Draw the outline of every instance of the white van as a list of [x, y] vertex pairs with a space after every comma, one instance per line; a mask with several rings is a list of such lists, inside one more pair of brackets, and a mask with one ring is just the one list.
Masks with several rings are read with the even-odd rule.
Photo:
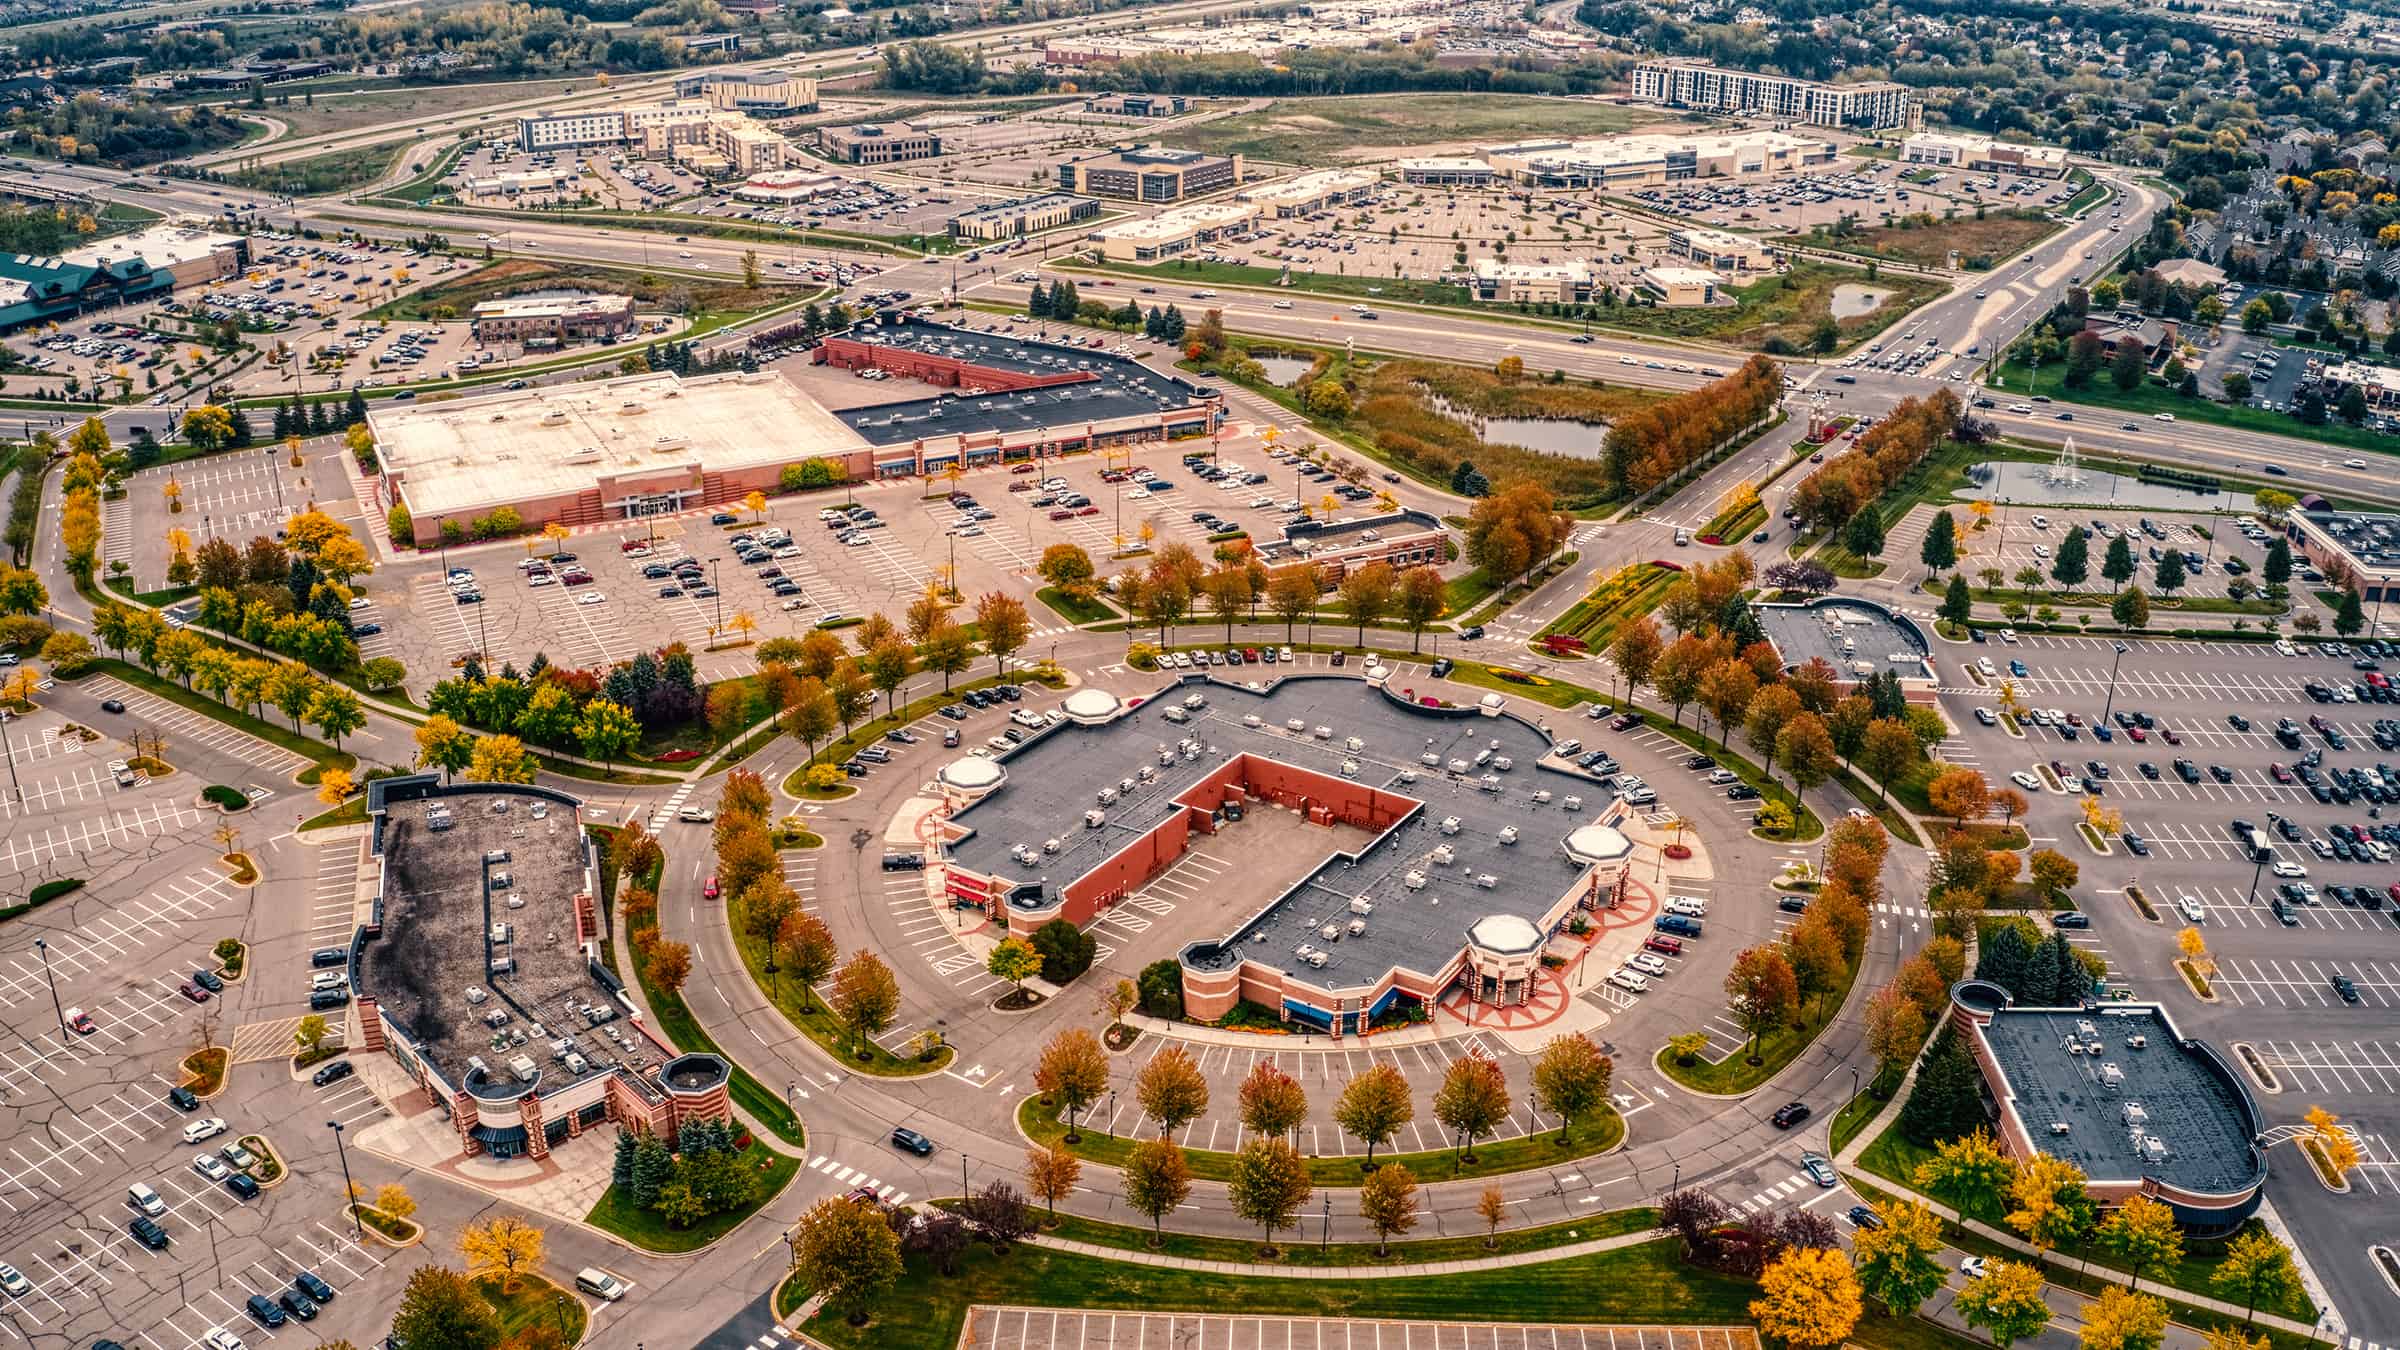
[[574, 1278], [574, 1283], [579, 1290], [607, 1301], [617, 1301], [630, 1291], [631, 1284], [619, 1276], [596, 1267], [588, 1267], [579, 1271]]
[[127, 1202], [145, 1216], [156, 1218], [165, 1215], [167, 1206], [156, 1190], [146, 1183], [134, 1183], [127, 1188]]

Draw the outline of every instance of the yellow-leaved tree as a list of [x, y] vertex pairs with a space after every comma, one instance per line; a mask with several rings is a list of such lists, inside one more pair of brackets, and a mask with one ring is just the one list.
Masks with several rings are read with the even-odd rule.
[[1749, 1311], [1762, 1333], [1793, 1347], [1825, 1347], [1838, 1345], [1848, 1338], [1863, 1313], [1861, 1291], [1848, 1257], [1837, 1249], [1795, 1247], [1788, 1249], [1762, 1272], [1760, 1279], [1762, 1296], [1749, 1304]]

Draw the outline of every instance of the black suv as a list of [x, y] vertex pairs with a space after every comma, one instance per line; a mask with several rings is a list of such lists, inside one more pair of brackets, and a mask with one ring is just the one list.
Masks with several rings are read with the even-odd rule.
[[1780, 1129], [1789, 1129], [1808, 1119], [1812, 1113], [1811, 1108], [1802, 1102], [1794, 1101], [1777, 1108], [1772, 1114], [1770, 1122]]
[[914, 1130], [904, 1127], [896, 1127], [889, 1136], [892, 1145], [921, 1157], [930, 1157], [936, 1149], [930, 1138]]

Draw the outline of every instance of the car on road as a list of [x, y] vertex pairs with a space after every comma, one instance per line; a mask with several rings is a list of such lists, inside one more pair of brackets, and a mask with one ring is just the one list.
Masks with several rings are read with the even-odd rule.
[[1777, 1108], [1770, 1117], [1772, 1125], [1780, 1129], [1789, 1129], [1809, 1119], [1813, 1111], [1804, 1102], [1792, 1101]]
[[181, 1133], [184, 1144], [194, 1144], [223, 1133], [228, 1129], [227, 1122], [221, 1118], [207, 1117], [189, 1123]]
[[2193, 924], [2199, 924], [2206, 921], [2206, 910], [2195, 897], [2184, 896], [2177, 899], [2177, 909], [2187, 921]]
[[1878, 1213], [1868, 1205], [1860, 1204], [1851, 1207], [1846, 1213], [1845, 1218], [1856, 1228], [1872, 1230], [1884, 1227], [1884, 1221]]
[[1990, 707], [1979, 706], [1974, 709], [1974, 714], [1979, 724], [1986, 726], [1997, 726], [1998, 717]]
[[889, 1137], [892, 1145], [920, 1157], [930, 1157], [936, 1149], [933, 1141], [922, 1133], [906, 1127], [895, 1127]]
[[703, 807], [687, 806], [679, 809], [676, 817], [679, 821], [687, 823], [711, 823], [714, 818], [713, 811]]
[[2040, 779], [2030, 771], [2018, 770], [2010, 774], [2011, 780], [2021, 787], [2029, 791], [2041, 791], [2043, 786]]
[[121, 714], [125, 712], [125, 706], [122, 701], [113, 698], [103, 700], [100, 705], [102, 711], [113, 714]]
[[2307, 867], [2296, 862], [2278, 858], [2271, 865], [2270, 869], [2273, 875], [2280, 877], [2304, 877], [2308, 875]]
[[1984, 1257], [1978, 1256], [1968, 1256], [1961, 1260], [1959, 1269], [1970, 1280], [1982, 1279], [1987, 1272], [1987, 1265]]
[[1822, 1188], [1831, 1189], [1839, 1183], [1833, 1168], [1823, 1156], [1810, 1152], [1803, 1152], [1801, 1159], [1802, 1170]]
[[714, 875], [710, 875], [705, 882], [703, 892], [704, 898], [713, 900], [719, 898], [720, 890], [718, 878]]

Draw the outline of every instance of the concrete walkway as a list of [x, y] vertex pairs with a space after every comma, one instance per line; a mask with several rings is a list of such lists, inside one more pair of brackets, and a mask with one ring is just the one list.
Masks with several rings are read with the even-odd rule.
[[[1208, 1260], [1133, 1249], [1127, 1249], [1036, 1234], [1024, 1240], [1032, 1245], [1085, 1257], [1165, 1269], [1177, 1269], [1240, 1277], [1345, 1281], [1430, 1276], [1467, 1275], [1490, 1270], [1552, 1262], [1645, 1244], [1665, 1235], [1663, 1230], [1647, 1230], [1535, 1250], [1461, 1259], [1374, 1266], [1306, 1266], [1277, 1263]], [[1296, 1236], [1283, 1245], [1306, 1246]]]

